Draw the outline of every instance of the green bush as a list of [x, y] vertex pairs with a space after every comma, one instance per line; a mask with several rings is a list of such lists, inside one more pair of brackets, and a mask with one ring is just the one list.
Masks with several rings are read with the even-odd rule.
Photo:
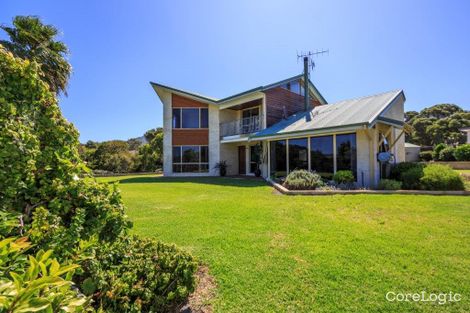
[[455, 161], [454, 152], [455, 149], [452, 147], [450, 146], [443, 149], [439, 152], [439, 160], [442, 161]]
[[420, 163], [412, 162], [402, 162], [394, 165], [391, 169], [390, 174], [390, 178], [395, 180], [402, 181], [402, 174], [407, 171], [413, 168], [418, 168], [422, 169], [425, 165]]
[[421, 166], [417, 166], [409, 169], [401, 173], [400, 180], [402, 184], [403, 189], [413, 190], [417, 190], [421, 189], [421, 185], [420, 180], [423, 176], [423, 171], [425, 167]]
[[455, 148], [454, 155], [455, 159], [458, 161], [470, 161], [470, 144], [462, 144]]
[[167, 311], [179, 304], [195, 289], [194, 273], [198, 265], [190, 255], [183, 252], [172, 245], [167, 245], [151, 239], [140, 239], [136, 237], [118, 239], [113, 243], [103, 245], [97, 249], [95, 257], [85, 261], [83, 264], [86, 274], [80, 277], [82, 290], [89, 295], [99, 292], [95, 299], [95, 308], [103, 307], [112, 312], [158, 312]]
[[[88, 253], [116, 243], [116, 238], [124, 237], [123, 242], [130, 239], [124, 239], [131, 225], [124, 213], [124, 207], [118, 190], [114, 187], [96, 182], [79, 156], [78, 132], [62, 115], [55, 95], [40, 78], [42, 74], [37, 64], [14, 57], [0, 46], [0, 208], [21, 216], [24, 223], [23, 231], [27, 232], [33, 245], [29, 252], [30, 256], [42, 249], [52, 250], [60, 263], [77, 262], [81, 265], [83, 251]], [[180, 300], [192, 290], [195, 269], [190, 257], [170, 248], [162, 248], [160, 244], [132, 239], [136, 247], [132, 249], [125, 244], [116, 248], [122, 257], [117, 263], [98, 254], [99, 262], [110, 262], [100, 265], [101, 272], [89, 272], [95, 268], [83, 267], [79, 277], [100, 277], [100, 287], [110, 286], [116, 290], [121, 289], [116, 277], [134, 282], [131, 288], [122, 288], [118, 302], [133, 299], [137, 307], [142, 298], [151, 300], [153, 306], [165, 306]], [[111, 295], [98, 289], [93, 298], [100, 300], [105, 311], [123, 311], [116, 307], [114, 302], [101, 301], [105, 295]], [[139, 285], [146, 286], [145, 295], [140, 294]], [[137, 250], [138, 245], [146, 248], [145, 253]], [[132, 279], [127, 277], [126, 271], [134, 275]], [[164, 289], [152, 288], [158, 286], [168, 286]], [[121, 149], [120, 144], [109, 147]], [[130, 269], [141, 270], [138, 275]], [[130, 251], [135, 254], [125, 254], [123, 250]], [[159, 266], [151, 267], [151, 260]], [[142, 264], [150, 269], [139, 269]]]
[[447, 146], [446, 144], [442, 143], [440, 143], [435, 146], [433, 150], [433, 160], [438, 161], [439, 159], [439, 155], [441, 150], [445, 149]]
[[420, 160], [427, 162], [431, 161], [433, 158], [433, 151], [423, 151], [419, 153], [419, 156]]
[[420, 180], [423, 189], [428, 190], [465, 190], [463, 179], [458, 173], [448, 166], [439, 164], [432, 164], [423, 169], [423, 175]]
[[308, 190], [315, 189], [324, 185], [320, 175], [304, 170], [295, 170], [288, 174], [284, 182], [284, 186], [289, 189], [294, 190]]
[[89, 306], [90, 299], [81, 295], [75, 290], [70, 287], [73, 285], [71, 278], [74, 270], [79, 266], [74, 264], [65, 265], [61, 265], [56, 259], [52, 258], [52, 250], [45, 251], [39, 250], [35, 256], [25, 254], [32, 245], [28, 242], [26, 237], [17, 238], [13, 237], [9, 237], [0, 241], [0, 312], [81, 312]]
[[382, 190], [400, 190], [402, 187], [402, 183], [399, 181], [394, 180], [390, 179], [381, 179], [379, 182], [377, 189]]
[[333, 180], [338, 184], [346, 184], [353, 183], [355, 180], [353, 172], [349, 170], [338, 170], [333, 176]]

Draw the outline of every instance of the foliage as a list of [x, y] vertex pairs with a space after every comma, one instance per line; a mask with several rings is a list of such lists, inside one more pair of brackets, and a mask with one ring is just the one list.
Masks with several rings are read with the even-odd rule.
[[433, 158], [433, 151], [423, 151], [419, 153], [419, 156], [420, 160], [428, 162], [432, 160]]
[[382, 190], [399, 190], [402, 188], [402, 184], [400, 181], [389, 179], [381, 179], [378, 184], [378, 185], [377, 189]]
[[447, 145], [443, 143], [438, 143], [433, 149], [433, 160], [438, 161], [440, 156], [440, 152], [447, 147]]
[[423, 169], [423, 175], [420, 179], [423, 189], [428, 190], [464, 190], [464, 183], [461, 176], [458, 173], [448, 166], [439, 164], [431, 164]]
[[439, 154], [439, 160], [442, 161], [455, 161], [454, 153], [455, 149], [454, 147], [448, 146], [440, 151]]
[[[125, 235], [131, 225], [124, 213], [124, 207], [119, 193], [115, 187], [96, 182], [80, 158], [79, 152], [78, 133], [71, 123], [64, 119], [58, 106], [56, 96], [40, 78], [39, 66], [34, 62], [17, 58], [0, 47], [0, 139], [0, 210], [8, 210], [16, 215], [21, 215], [24, 230], [29, 234], [32, 244], [31, 253], [43, 250], [52, 250], [59, 262], [65, 263], [75, 260], [83, 262], [89, 258], [90, 253], [100, 247], [115, 244], [116, 237], [126, 240]], [[15, 297], [37, 285], [42, 289], [35, 292], [46, 299], [33, 302], [45, 304], [47, 299], [54, 306], [68, 306], [67, 310], [72, 310], [72, 298], [64, 291], [70, 289], [69, 277], [62, 277], [61, 271], [62, 267], [52, 261], [40, 267], [41, 279], [34, 275], [21, 277], [22, 283], [8, 282], [1, 286]], [[167, 249], [162, 261], [171, 263], [159, 263], [154, 254], [136, 254], [133, 265], [148, 263], [152, 256], [159, 266], [148, 272], [144, 271], [132, 287], [136, 288], [140, 284], [153, 284], [155, 280], [174, 275], [179, 278], [180, 273], [169, 273], [173, 269], [178, 270], [182, 268], [177, 266], [180, 254], [171, 255], [175, 250]], [[171, 295], [178, 300], [186, 294], [178, 280], [167, 289], [153, 290], [152, 299], [162, 298], [169, 303]], [[103, 285], [115, 286], [112, 270], [104, 266], [101, 274]], [[122, 151], [123, 144], [117, 143], [96, 149], [102, 157], [108, 151]], [[46, 275], [56, 275], [46, 284], [37, 284], [35, 278], [41, 280]], [[10, 306], [21, 302], [7, 299], [4, 306]], [[192, 268], [182, 266], [186, 269], [185, 275], [194, 275]], [[84, 268], [79, 275], [92, 276], [86, 271], [92, 269]], [[137, 245], [141, 244], [151, 251], [150, 245], [140, 241]], [[41, 263], [30, 256], [31, 264]], [[2, 225], [1, 230], [7, 232], [9, 228]], [[189, 260], [191, 256], [185, 256], [183, 260]], [[122, 298], [128, 297], [122, 292]], [[29, 299], [27, 295], [20, 299]], [[179, 289], [173, 290], [175, 284]], [[124, 272], [119, 275], [125, 277]], [[136, 303], [141, 300], [135, 298]]]
[[294, 170], [288, 174], [284, 182], [284, 186], [289, 189], [294, 190], [308, 190], [315, 189], [324, 185], [323, 180], [322, 182], [321, 176], [314, 172], [310, 172], [306, 170]]
[[465, 111], [455, 104], [440, 104], [424, 109], [420, 113], [413, 111], [405, 113], [405, 120], [413, 127], [413, 131], [411, 135], [408, 134], [405, 141], [420, 145], [429, 146], [441, 143], [454, 144], [465, 142], [465, 135], [458, 129], [470, 126], [470, 112]]
[[135, 167], [136, 171], [151, 172], [155, 171], [162, 166], [163, 160], [162, 161], [163, 153], [163, 130], [160, 128], [157, 129], [149, 131], [147, 131], [145, 138], [150, 139], [149, 143], [143, 145], [139, 147]]
[[95, 258], [90, 258], [83, 263], [86, 274], [80, 278], [83, 291], [90, 295], [96, 293], [96, 307], [103, 307], [113, 312], [141, 312], [157, 312], [166, 311], [180, 303], [194, 290], [195, 284], [194, 272], [196, 271], [197, 264], [192, 257], [173, 246], [168, 245], [149, 239], [140, 239], [136, 237], [122, 238], [112, 243], [105, 244], [97, 249]]
[[16, 16], [13, 21], [13, 27], [4, 26], [0, 26], [9, 36], [10, 41], [0, 40], [0, 45], [2, 45], [15, 56], [21, 58], [37, 62], [40, 66], [40, 78], [48, 85], [50, 90], [56, 93], [62, 92], [66, 94], [67, 85], [72, 71], [72, 67], [66, 59], [69, 53], [67, 47], [63, 42], [54, 39], [58, 35], [58, 31], [53, 25], [44, 25], [38, 17], [30, 16]]
[[219, 171], [220, 176], [225, 176], [227, 171], [228, 166], [227, 161], [223, 160], [221, 160], [215, 164], [214, 169], [218, 169]]
[[333, 176], [333, 180], [338, 184], [344, 184], [353, 183], [355, 180], [353, 172], [349, 170], [338, 170]]
[[402, 174], [407, 171], [413, 168], [420, 168], [422, 169], [425, 165], [420, 163], [410, 162], [403, 162], [395, 164], [391, 169], [390, 172], [390, 178], [396, 180], [402, 181]]
[[401, 173], [401, 177], [402, 185], [403, 189], [416, 190], [422, 189], [422, 187], [420, 181], [424, 174], [423, 172], [425, 167], [421, 167], [417, 166], [409, 169]]
[[88, 305], [89, 299], [71, 288], [73, 284], [71, 280], [74, 270], [79, 266], [74, 264], [66, 265], [61, 265], [56, 259], [52, 258], [52, 250], [45, 251], [39, 250], [35, 256], [30, 255], [26, 256], [26, 251], [31, 247], [26, 237], [18, 238], [10, 237], [0, 241], [0, 311], [11, 312], [72, 312], [82, 312]]
[[454, 152], [454, 156], [457, 161], [470, 161], [470, 144], [464, 144], [457, 147], [456, 147]]

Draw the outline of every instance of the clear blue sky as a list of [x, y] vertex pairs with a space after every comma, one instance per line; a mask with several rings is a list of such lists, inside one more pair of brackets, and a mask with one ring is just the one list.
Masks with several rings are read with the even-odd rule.
[[300, 73], [302, 69], [301, 63], [297, 63], [296, 51], [328, 48], [331, 54], [316, 59], [317, 66], [312, 75], [313, 82], [329, 102], [401, 88], [406, 91], [406, 110], [416, 110], [438, 103], [455, 103], [470, 110], [470, 1], [239, 1], [174, 1], [134, 0], [96, 1], [2, 0], [0, 7], [0, 22], [10, 24], [14, 15], [38, 15], [47, 23], [53, 24], [63, 32], [61, 38], [71, 49], [70, 61], [74, 69], [69, 89], [69, 97], [62, 99], [61, 106], [65, 115], [80, 130], [82, 142], [89, 140], [125, 139], [142, 135], [145, 130], [162, 125], [162, 106], [148, 81], [154, 81], [216, 97], [223, 97]]

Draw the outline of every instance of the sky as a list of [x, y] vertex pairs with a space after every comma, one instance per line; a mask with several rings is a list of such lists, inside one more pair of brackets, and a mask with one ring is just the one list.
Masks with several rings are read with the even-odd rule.
[[229, 1], [83, 0], [79, 1], [39, 0], [0, 0], [0, 23], [10, 25], [15, 15], [38, 15], [45, 23], [54, 25], [62, 31], [59, 39], [66, 43], [71, 53], [69, 57], [73, 70], [67, 97], [62, 97], [60, 103], [64, 116], [78, 128], [81, 142], [139, 137], [147, 130], [162, 125], [162, 104], [148, 82], [153, 81], [213, 97], [222, 98], [248, 89], [278, 81], [302, 72], [302, 62], [297, 61], [297, 52], [310, 50], [329, 49], [329, 54], [315, 58], [316, 66], [310, 78], [328, 102], [374, 94], [395, 89], [403, 89], [407, 98], [405, 110], [417, 110], [439, 103], [454, 103], [470, 110], [470, 1], [274, 1], [241, 0]]

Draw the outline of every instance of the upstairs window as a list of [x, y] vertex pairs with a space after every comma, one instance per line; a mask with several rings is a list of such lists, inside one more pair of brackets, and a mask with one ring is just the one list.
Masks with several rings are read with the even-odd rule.
[[189, 129], [198, 128], [208, 128], [208, 108], [174, 108], [172, 111], [172, 124], [173, 128], [185, 128]]

